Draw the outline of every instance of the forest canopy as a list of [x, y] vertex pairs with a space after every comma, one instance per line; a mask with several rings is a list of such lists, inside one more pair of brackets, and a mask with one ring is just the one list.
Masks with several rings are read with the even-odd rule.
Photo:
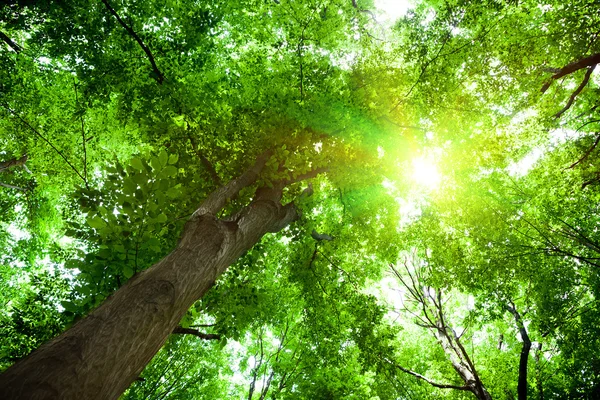
[[161, 0], [7, 0], [0, 8], [0, 393], [1, 399], [528, 399], [600, 399], [600, 77], [600, 5], [591, 1], [343, 0]]

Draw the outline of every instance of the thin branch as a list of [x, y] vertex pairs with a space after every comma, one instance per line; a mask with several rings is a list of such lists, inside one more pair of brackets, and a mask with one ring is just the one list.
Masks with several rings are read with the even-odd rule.
[[188, 135], [189, 139], [191, 143], [193, 149], [195, 153], [200, 160], [203, 165], [210, 175], [214, 183], [218, 186], [222, 186], [222, 182], [215, 169], [211, 162], [199, 151], [197, 144], [195, 140], [192, 135]]
[[441, 52], [444, 48], [451, 36], [451, 32], [448, 32], [442, 44], [438, 50], [435, 56], [425, 63], [421, 70], [421, 72], [418, 77], [409, 90], [404, 96], [390, 111], [390, 112], [396, 109], [403, 101], [406, 98], [410, 95], [421, 79], [424, 75], [427, 69], [436, 59], [440, 58]]
[[146, 54], [152, 66], [152, 68], [156, 76], [154, 77], [160, 85], [164, 80], [164, 76], [157, 66], [153, 55], [149, 49], [142, 40], [131, 27], [126, 24], [108, 2], [107, 0], [101, 0], [112, 15], [116, 18], [119, 23], [135, 40], [143, 50]]
[[420, 379], [437, 388], [446, 389], [452, 389], [464, 391], [472, 391], [468, 386], [460, 386], [448, 384], [442, 384], [435, 382], [428, 378], [422, 375], [410, 370], [403, 367], [387, 359], [383, 359], [387, 362], [396, 368], [406, 373], [416, 377]]
[[21, 187], [8, 184], [1, 182], [0, 181], [0, 186], [8, 188], [22, 191], [26, 191], [26, 189], [22, 188]]
[[356, 284], [353, 280], [350, 274], [342, 268], [337, 265], [325, 254], [321, 251], [319, 251], [319, 255], [320, 253], [330, 264], [331, 265], [347, 276], [349, 282], [353, 285], [356, 290], [358, 290], [358, 288]]
[[46, 138], [37, 130], [32, 126], [17, 113], [10, 108], [5, 102], [3, 105], [12, 115], [16, 117], [26, 126], [49, 145], [53, 150], [61, 156], [61, 157], [70, 167], [81, 179], [87, 186], [87, 182], [84, 176], [82, 176], [79, 172], [69, 161], [63, 153], [59, 150]]
[[569, 166], [568, 169], [572, 169], [573, 168], [585, 160], [597, 146], [600, 142], [600, 133], [598, 133], [595, 141], [593, 144], [584, 154], [579, 160]]
[[580, 84], [576, 89], [571, 95], [567, 103], [560, 111], [555, 114], [555, 118], [558, 118], [571, 107], [575, 99], [588, 83], [592, 73], [596, 66], [596, 63], [588, 68], [584, 77], [584, 78]]
[[[84, 159], [84, 174], [86, 186], [89, 189], [87, 181], [87, 157], [86, 142], [87, 142], [85, 134], [85, 130], [83, 114], [80, 115], [81, 125], [82, 140]], [[80, 104], [78, 100], [77, 85], [74, 79], [74, 86], [76, 105]]]
[[302, 56], [301, 47], [303, 44], [304, 38], [302, 38], [299, 42], [297, 47], [298, 47], [297, 51], [299, 60], [299, 76], [300, 80], [299, 81], [300, 98], [301, 102], [304, 98], [303, 77], [303, 69]]
[[[578, 132], [583, 128], [588, 125], [594, 123], [600, 122], [600, 120], [590, 120], [586, 122], [578, 127], [576, 130]], [[575, 119], [578, 118], [577, 116]]]
[[22, 50], [22, 48], [13, 41], [7, 36], [4, 32], [0, 31], [0, 39], [1, 39], [10, 47], [17, 53], [20, 53]]

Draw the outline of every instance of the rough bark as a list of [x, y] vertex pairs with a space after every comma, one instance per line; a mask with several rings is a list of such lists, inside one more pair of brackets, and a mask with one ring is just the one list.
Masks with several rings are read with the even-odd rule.
[[61, 335], [11, 367], [0, 376], [0, 399], [18, 399], [116, 399], [132, 383], [174, 330], [189, 307], [206, 293], [227, 267], [252, 246], [266, 233], [280, 230], [298, 217], [293, 204], [281, 205], [281, 190], [258, 191], [254, 199], [236, 221], [218, 219], [215, 215], [225, 203], [227, 198], [255, 181], [266, 160], [264, 155], [244, 174], [210, 195], [187, 223], [179, 243], [171, 253], [150, 268], [135, 276], [104, 302], [101, 306]]

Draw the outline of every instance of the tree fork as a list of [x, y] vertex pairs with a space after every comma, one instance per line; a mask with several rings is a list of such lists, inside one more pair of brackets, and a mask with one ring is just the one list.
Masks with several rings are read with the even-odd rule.
[[26, 358], [13, 365], [0, 376], [0, 398], [8, 400], [18, 399], [116, 399], [133, 382], [175, 329], [190, 306], [207, 292], [226, 268], [256, 243], [268, 232], [276, 232], [299, 217], [293, 204], [281, 205], [281, 190], [258, 190], [255, 197], [235, 223], [218, 219], [214, 214], [224, 205], [228, 197], [255, 182], [268, 157], [264, 153], [252, 167], [239, 177], [213, 192], [203, 203], [186, 224], [179, 243], [171, 253], [148, 269], [136, 275], [106, 300], [102, 305], [61, 335], [41, 347]]

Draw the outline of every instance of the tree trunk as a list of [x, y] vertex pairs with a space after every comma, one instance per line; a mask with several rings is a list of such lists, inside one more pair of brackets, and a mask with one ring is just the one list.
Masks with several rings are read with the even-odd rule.
[[506, 307], [513, 315], [523, 343], [520, 355], [519, 370], [517, 392], [518, 396], [518, 400], [527, 400], [528, 390], [527, 378], [528, 360], [530, 351], [532, 344], [521, 316], [516, 309], [516, 307], [512, 304]]
[[190, 306], [204, 295], [229, 265], [261, 239], [265, 233], [279, 231], [298, 217], [293, 204], [280, 205], [281, 189], [258, 191], [253, 201], [243, 209], [236, 221], [220, 220], [214, 216], [230, 197], [255, 180], [266, 159], [262, 157], [253, 168], [209, 196], [186, 225], [180, 241], [175, 250], [153, 266], [137, 275], [111, 296], [98, 308], [67, 331], [11, 367], [0, 376], [0, 398], [5, 400], [18, 399], [116, 399], [132, 383], [174, 330]]

